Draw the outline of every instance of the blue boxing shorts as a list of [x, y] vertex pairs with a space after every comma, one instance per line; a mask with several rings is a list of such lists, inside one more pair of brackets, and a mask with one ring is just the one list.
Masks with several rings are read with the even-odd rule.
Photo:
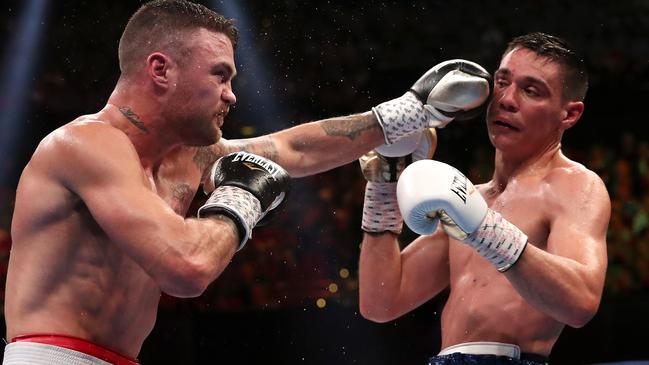
[[445, 348], [436, 356], [429, 358], [428, 365], [548, 365], [548, 357], [536, 354], [521, 353], [519, 347], [515, 345], [493, 342], [471, 342], [456, 345]]

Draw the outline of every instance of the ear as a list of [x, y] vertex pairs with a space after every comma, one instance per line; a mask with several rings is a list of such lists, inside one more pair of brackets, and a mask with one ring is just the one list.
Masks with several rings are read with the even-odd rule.
[[159, 52], [151, 53], [147, 58], [147, 73], [152, 82], [158, 87], [166, 89], [170, 86], [170, 72], [169, 72], [172, 68], [172, 63], [170, 57], [164, 54]]
[[582, 115], [584, 110], [584, 103], [580, 101], [571, 101], [567, 102], [562, 112], [561, 129], [566, 130], [570, 128], [575, 125]]

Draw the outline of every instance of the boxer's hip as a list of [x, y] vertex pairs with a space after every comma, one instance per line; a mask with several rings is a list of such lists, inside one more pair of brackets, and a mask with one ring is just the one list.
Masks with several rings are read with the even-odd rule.
[[138, 365], [137, 360], [128, 357], [90, 341], [65, 335], [47, 334], [22, 335], [14, 338], [6, 345], [5, 349], [3, 365], [15, 365], [27, 363], [33, 365], [112, 365]]
[[497, 342], [468, 342], [447, 347], [441, 350], [439, 354], [429, 359], [429, 365], [482, 364], [491, 364], [496, 365], [505, 364], [512, 365], [516, 364], [525, 365], [543, 365], [548, 363], [548, 357], [541, 355], [521, 352], [517, 345]]

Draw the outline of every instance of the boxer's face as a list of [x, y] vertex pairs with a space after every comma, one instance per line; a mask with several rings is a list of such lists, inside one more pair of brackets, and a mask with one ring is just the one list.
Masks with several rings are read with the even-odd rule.
[[182, 139], [187, 145], [206, 145], [216, 143], [221, 138], [221, 128], [230, 106], [236, 102], [236, 98], [232, 90], [232, 80], [236, 74], [233, 46], [229, 38], [224, 34], [201, 29], [196, 31], [188, 42], [187, 52], [183, 54], [184, 59], [179, 68], [176, 87], [174, 92], [173, 110], [169, 111], [175, 114], [178, 121], [176, 128]]
[[546, 58], [541, 57], [528, 49], [518, 48], [513, 50], [504, 56], [499, 67], [494, 76], [494, 90], [493, 97], [487, 112], [487, 126], [490, 139], [493, 145], [498, 149], [513, 154], [529, 155], [552, 146], [560, 141], [561, 133], [561, 124], [564, 114], [564, 103], [562, 99], [562, 74], [560, 65]]

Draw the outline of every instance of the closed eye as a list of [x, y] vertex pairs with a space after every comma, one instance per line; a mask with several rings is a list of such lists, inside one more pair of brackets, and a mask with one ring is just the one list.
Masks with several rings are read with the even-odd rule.
[[497, 87], [501, 88], [505, 87], [509, 85], [509, 83], [503, 79], [499, 79], [495, 81], [496, 88]]
[[532, 87], [526, 87], [528, 88], [524, 88], [524, 91], [527, 95], [535, 97], [540, 95], [538, 90], [536, 88]]

